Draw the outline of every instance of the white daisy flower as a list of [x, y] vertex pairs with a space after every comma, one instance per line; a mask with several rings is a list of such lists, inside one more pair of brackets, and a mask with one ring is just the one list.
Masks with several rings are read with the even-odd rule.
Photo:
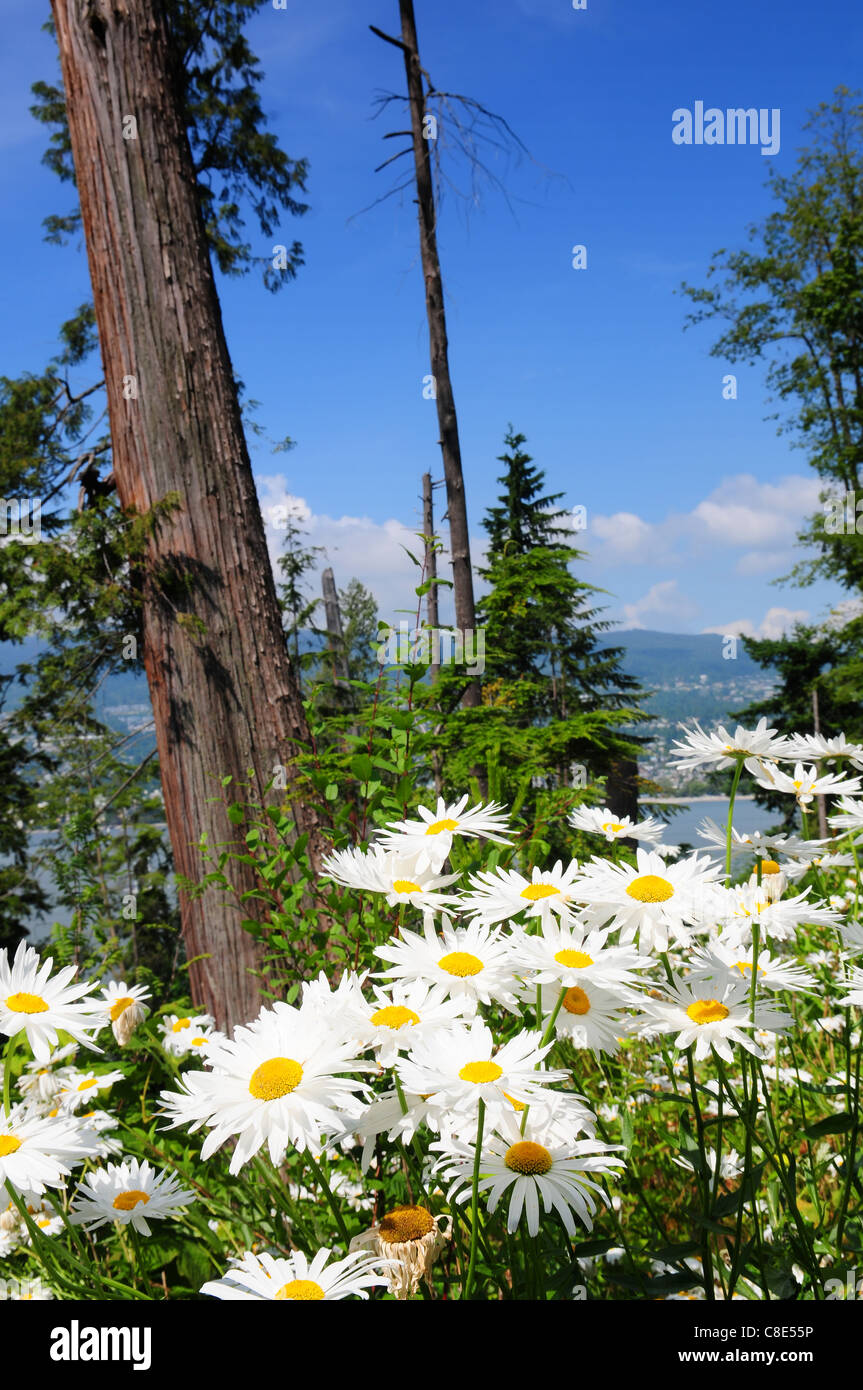
[[[602, 987], [586, 977], [580, 984], [567, 986], [555, 1022], [556, 1037], [567, 1040], [576, 1048], [608, 1053], [613, 1055], [618, 1052], [621, 1037], [628, 1031], [628, 1020], [622, 1011], [623, 1005], [631, 1001], [631, 992], [627, 990], [623, 999], [620, 992]], [[544, 1019], [548, 1019], [557, 1006], [562, 986], [541, 985], [541, 1003]], [[529, 1000], [534, 992], [526, 989], [524, 998]]]
[[58, 1094], [61, 1110], [66, 1113], [71, 1113], [80, 1109], [83, 1105], [92, 1103], [99, 1091], [107, 1090], [117, 1081], [124, 1080], [124, 1073], [118, 1069], [110, 1072], [99, 1074], [92, 1072], [73, 1072], [65, 1081]]
[[[556, 1209], [571, 1240], [577, 1235], [573, 1213], [590, 1232], [597, 1207], [597, 1197], [608, 1206], [606, 1193], [587, 1173], [606, 1175], [624, 1166], [611, 1147], [590, 1139], [562, 1145], [537, 1122], [531, 1109], [524, 1136], [516, 1117], [503, 1116], [492, 1133], [483, 1136], [478, 1190], [487, 1195], [488, 1213], [493, 1214], [506, 1192], [511, 1192], [507, 1222], [508, 1232], [515, 1232], [524, 1213], [530, 1236], [538, 1235], [541, 1205], [547, 1214]], [[443, 1154], [434, 1167], [447, 1180], [453, 1180], [447, 1198], [463, 1204], [471, 1195], [476, 1152], [475, 1145], [449, 1140], [431, 1144], [431, 1149]]]
[[421, 980], [437, 986], [451, 998], [461, 1000], [466, 1009], [475, 1011], [477, 1004], [497, 1003], [510, 1010], [517, 1009], [515, 969], [510, 940], [502, 938], [500, 930], [478, 920], [463, 928], [453, 929], [447, 916], [443, 915], [441, 934], [436, 934], [430, 914], [425, 916], [423, 936], [403, 929], [399, 938], [392, 938], [383, 946], [376, 948], [376, 954], [390, 964], [380, 975], [407, 982]]
[[839, 1007], [863, 1007], [863, 970], [858, 967], [852, 967], [848, 979], [844, 982], [852, 987], [845, 997], [837, 1001]]
[[102, 990], [104, 1001], [115, 1039], [122, 1047], [128, 1043], [135, 1029], [146, 1017], [149, 1011], [145, 1002], [151, 998], [150, 991], [142, 985], [129, 986], [123, 981], [119, 982], [111, 981]]
[[[678, 980], [675, 985], [665, 984], [663, 989], [668, 998], [659, 1000], [648, 997], [642, 999], [640, 1007], [645, 1016], [644, 1021], [635, 1025], [635, 1030], [648, 1038], [660, 1033], [677, 1033], [674, 1046], [682, 1050], [695, 1044], [695, 1057], [699, 1062], [709, 1056], [712, 1046], [727, 1063], [734, 1061], [730, 1043], [736, 1042], [755, 1055], [762, 1055], [762, 1048], [745, 1033], [754, 1026], [750, 1017], [749, 985], [746, 979], [736, 980], [730, 978], [722, 987], [716, 982]], [[756, 1005], [754, 1028], [770, 1033], [782, 1031], [793, 1022], [790, 1015], [780, 1013], [767, 1006]]]
[[367, 1064], [357, 1060], [353, 1044], [332, 1041], [328, 1028], [314, 1013], [307, 1013], [278, 1002], [270, 1009], [264, 1009], [252, 1025], [236, 1028], [233, 1040], [221, 1039], [206, 1050], [206, 1070], [185, 1074], [179, 1092], [166, 1091], [160, 1096], [171, 1118], [169, 1127], [187, 1123], [193, 1132], [205, 1125], [211, 1129], [202, 1148], [204, 1161], [232, 1136], [238, 1136], [229, 1171], [235, 1176], [266, 1142], [273, 1164], [278, 1164], [289, 1146], [321, 1152], [327, 1138], [349, 1130], [346, 1120], [363, 1112], [358, 1094], [366, 1089], [360, 1081], [341, 1073], [367, 1069]]
[[332, 853], [322, 864], [322, 875], [350, 888], [384, 895], [387, 903], [391, 907], [405, 903], [425, 911], [438, 911], [458, 904], [458, 897], [438, 891], [457, 881], [459, 874], [440, 876], [428, 868], [421, 870], [417, 867], [417, 854], [407, 855], [390, 852], [374, 844], [366, 853], [355, 848]]
[[183, 1057], [193, 1049], [193, 1038], [204, 1035], [214, 1027], [215, 1020], [209, 1014], [189, 1015], [180, 1015], [170, 1014], [161, 1021], [162, 1037], [162, 1044], [166, 1051], [177, 1057]]
[[581, 806], [573, 810], [568, 817], [569, 824], [575, 829], [603, 835], [608, 842], [624, 838], [654, 841], [659, 839], [664, 828], [662, 822], [652, 817], [636, 823], [626, 816], [618, 817], [606, 807], [600, 808]]
[[408, 1145], [423, 1123], [427, 1123], [431, 1108], [427, 1097], [407, 1091], [403, 1089], [401, 1098], [395, 1089], [375, 1098], [364, 1110], [358, 1120], [352, 1122], [351, 1131], [362, 1144], [361, 1167], [363, 1172], [367, 1171], [374, 1157], [376, 1141], [381, 1134], [386, 1134], [390, 1144], [400, 1141]]
[[[722, 939], [712, 941], [707, 948], [695, 952], [688, 962], [691, 979], [701, 981], [714, 980], [722, 987], [729, 980], [744, 978], [751, 982], [754, 953], [753, 946], [738, 951]], [[772, 955], [762, 947], [759, 951], [757, 965], [758, 985], [773, 991], [796, 991], [816, 988], [814, 977], [801, 968]]]
[[445, 989], [421, 979], [409, 981], [397, 981], [386, 990], [374, 985], [372, 1002], [362, 999], [362, 1013], [357, 1017], [354, 1035], [363, 1048], [373, 1047], [380, 1067], [392, 1066], [400, 1052], [408, 1050], [418, 1038], [432, 1037], [464, 1014], [466, 1008], [473, 1013], [474, 1003], [465, 995], [447, 996]]
[[202, 1293], [224, 1300], [318, 1301], [343, 1299], [353, 1296], [368, 1299], [367, 1288], [385, 1284], [389, 1261], [365, 1252], [354, 1252], [341, 1259], [330, 1261], [331, 1249], [320, 1249], [311, 1262], [298, 1250], [286, 1259], [263, 1253], [259, 1255], [247, 1251], [239, 1263], [228, 1270], [221, 1280], [208, 1282], [200, 1288]]
[[519, 930], [513, 933], [512, 952], [519, 973], [531, 972], [533, 983], [557, 982], [559, 987], [577, 986], [587, 980], [598, 986], [611, 988], [637, 983], [637, 971], [645, 969], [647, 961], [632, 948], [606, 945], [609, 932], [605, 930], [585, 931], [582, 927], [552, 920], [542, 923], [541, 935], [531, 935]]
[[26, 1064], [18, 1082], [19, 1092], [31, 1103], [36, 1104], [49, 1105], [66, 1084], [66, 1078], [74, 1069], [68, 1066], [62, 1068], [59, 1064], [74, 1056], [78, 1050], [78, 1045], [73, 1043], [52, 1052], [45, 1061], [34, 1060]]
[[80, 1115], [79, 1119], [83, 1127], [82, 1131], [90, 1142], [94, 1145], [93, 1156], [99, 1158], [108, 1158], [123, 1157], [123, 1143], [113, 1137], [107, 1132], [116, 1128], [118, 1121], [116, 1117], [102, 1110], [93, 1110]]
[[863, 771], [863, 744], [849, 743], [843, 732], [837, 736], [827, 738], [820, 734], [810, 734], [806, 735], [794, 734], [788, 737], [783, 755], [787, 760], [812, 762], [844, 758]]
[[572, 884], [578, 873], [578, 862], [573, 859], [564, 871], [562, 860], [558, 861], [550, 871], [542, 871], [535, 866], [530, 881], [513, 869], [498, 869], [494, 872], [483, 872], [471, 877], [470, 884], [474, 891], [465, 893], [462, 898], [462, 910], [476, 916], [483, 922], [494, 923], [509, 919], [523, 912], [530, 918], [547, 919], [551, 913], [568, 917], [573, 893]]
[[30, 1116], [23, 1106], [14, 1106], [7, 1116], [0, 1115], [0, 1190], [5, 1186], [26, 1194], [42, 1195], [46, 1186], [61, 1186], [73, 1167], [96, 1152], [91, 1133], [73, 1117], [47, 1119]]
[[421, 873], [427, 869], [434, 873], [439, 872], [451, 851], [453, 836], [479, 836], [501, 844], [508, 844], [511, 833], [503, 807], [497, 803], [479, 804], [466, 811], [468, 797], [466, 793], [458, 802], [448, 805], [439, 796], [435, 813], [422, 806], [418, 807], [419, 821], [409, 820], [390, 823], [386, 828], [377, 832], [378, 841], [385, 850], [416, 857], [416, 869]]
[[815, 765], [806, 768], [799, 762], [795, 764], [793, 774], [788, 774], [774, 763], [750, 759], [745, 763], [758, 785], [766, 789], [793, 794], [801, 807], [808, 805], [818, 795], [832, 794], [838, 791], [847, 794], [861, 791], [861, 778], [848, 778], [847, 774], [820, 774]]
[[[43, 1202], [30, 1213], [32, 1220], [43, 1235], [53, 1236], [59, 1234], [65, 1229], [63, 1220], [54, 1207], [47, 1203]], [[33, 1237], [27, 1232], [26, 1237], [26, 1244], [33, 1246]]]
[[58, 1040], [58, 1030], [62, 1030], [92, 1050], [102, 1051], [91, 1039], [91, 1033], [98, 1030], [104, 1023], [104, 1008], [91, 993], [92, 986], [87, 982], [71, 984], [76, 972], [75, 966], [64, 967], [52, 977], [53, 958], [41, 962], [36, 950], [20, 942], [11, 966], [6, 949], [0, 950], [0, 1032], [11, 1037], [24, 1030], [35, 1058], [45, 1063]]
[[537, 1033], [523, 1029], [498, 1049], [487, 1024], [477, 1018], [468, 1024], [458, 1024], [428, 1040], [418, 1041], [407, 1056], [396, 1063], [396, 1069], [405, 1089], [428, 1098], [430, 1125], [439, 1131], [443, 1123], [452, 1128], [475, 1125], [479, 1101], [484, 1101], [490, 1126], [503, 1114], [511, 1112], [514, 1101], [529, 1105], [534, 1098], [543, 1095], [543, 1087], [566, 1079], [567, 1072], [537, 1070], [552, 1045], [539, 1048]]
[[817, 869], [822, 872], [829, 872], [836, 869], [851, 868], [855, 863], [853, 854], [838, 852], [826, 852], [808, 860], [791, 859], [783, 865], [783, 871], [785, 876], [789, 881], [794, 882], [801, 878], [813, 868]]
[[637, 866], [617, 865], [595, 858], [585, 868], [575, 887], [576, 894], [588, 903], [587, 916], [592, 919], [621, 929], [620, 941], [625, 945], [637, 938], [641, 954], [667, 951], [669, 939], [687, 944], [690, 936], [689, 925], [700, 922], [703, 912], [709, 912], [719, 870], [709, 859], [692, 855], [678, 863], [667, 865], [656, 853], [637, 848]]
[[677, 770], [693, 770], [704, 766], [729, 767], [745, 757], [764, 757], [773, 758], [782, 756], [786, 741], [775, 729], [768, 729], [766, 718], [762, 718], [754, 730], [748, 730], [739, 725], [733, 735], [721, 724], [715, 733], [705, 733], [698, 721], [694, 721], [694, 729], [690, 731], [683, 724], [679, 725], [684, 733], [684, 740], [675, 740], [671, 751]]
[[801, 925], [840, 926], [842, 916], [840, 912], [821, 903], [808, 901], [809, 889], [793, 897], [771, 902], [765, 889], [747, 885], [718, 892], [714, 910], [715, 921], [723, 925], [732, 945], [736, 948], [740, 942], [751, 940], [753, 922], [758, 921], [762, 941], [772, 940], [781, 941], [792, 939]]
[[124, 1225], [130, 1224], [145, 1237], [151, 1235], [148, 1219], [161, 1219], [175, 1215], [197, 1199], [192, 1191], [182, 1189], [175, 1175], [153, 1170], [147, 1160], [131, 1159], [120, 1164], [111, 1164], [87, 1174], [78, 1188], [70, 1212], [71, 1223], [83, 1225], [91, 1231], [106, 1223], [118, 1221]]
[[833, 813], [828, 818], [828, 822], [831, 828], [848, 832], [852, 831], [863, 830], [863, 800], [856, 800], [848, 796], [842, 796], [837, 803]]
[[[754, 859], [777, 861], [787, 857], [802, 859], [815, 858], [830, 841], [820, 840], [807, 840], [792, 834], [770, 834], [762, 831], [740, 832], [732, 827], [731, 843], [732, 853], [732, 868], [736, 869], [741, 861], [750, 862]], [[723, 865], [727, 842], [727, 832], [710, 818], [705, 818], [698, 826], [699, 837], [720, 852]]]

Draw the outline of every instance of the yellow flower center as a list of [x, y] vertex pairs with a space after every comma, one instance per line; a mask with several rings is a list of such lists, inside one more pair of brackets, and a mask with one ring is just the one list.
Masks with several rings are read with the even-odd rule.
[[418, 1206], [406, 1206], [393, 1209], [381, 1219], [378, 1232], [380, 1240], [384, 1243], [401, 1243], [420, 1239], [429, 1233], [434, 1227], [434, 1220], [425, 1208]]
[[519, 1113], [525, 1109], [525, 1103], [518, 1101], [506, 1093], [503, 1093], [505, 1098], [509, 1101], [515, 1111]]
[[249, 1083], [249, 1092], [254, 1098], [266, 1101], [277, 1099], [292, 1092], [303, 1079], [303, 1067], [291, 1058], [277, 1057], [268, 1060], [255, 1069]]
[[281, 1286], [275, 1295], [276, 1301], [319, 1301], [325, 1299], [324, 1290], [317, 1282], [309, 1280], [293, 1280]]
[[728, 1016], [730, 1010], [717, 1000], [695, 1000], [686, 1010], [687, 1014], [693, 1022], [699, 1025], [722, 1021]]
[[536, 883], [527, 886], [520, 894], [521, 897], [531, 901], [535, 901], [547, 898], [553, 896], [560, 895], [561, 890], [553, 885], [549, 884], [544, 884]]
[[459, 822], [450, 818], [446, 818], [434, 822], [428, 826], [425, 832], [426, 835], [433, 835], [438, 834], [444, 831], [453, 831], [457, 829]]
[[116, 1000], [111, 1006], [109, 1011], [109, 1015], [111, 1022], [115, 1022], [125, 1010], [135, 1002], [132, 996], [124, 996]]
[[[747, 972], [752, 973], [752, 962], [739, 961], [735, 963], [735, 969], [736, 967], [742, 975], [745, 975]], [[758, 973], [763, 975], [765, 972], [764, 967], [758, 966]]]
[[594, 963], [593, 958], [581, 951], [570, 949], [563, 949], [555, 954], [554, 960], [567, 968], [584, 968]]
[[112, 1204], [115, 1209], [123, 1211], [132, 1211], [140, 1204], [147, 1204], [150, 1199], [149, 1195], [142, 1190], [132, 1189], [118, 1194], [114, 1199]]
[[621, 823], [610, 821], [602, 824], [602, 830], [605, 832], [610, 831], [617, 833], [624, 829], [624, 825]]
[[178, 1033], [190, 1027], [192, 1021], [188, 1018], [180, 1018], [172, 1025], [172, 1033]]
[[21, 1146], [21, 1140], [11, 1135], [4, 1135], [0, 1134], [0, 1158], [6, 1157], [18, 1151]]
[[9, 1010], [26, 1014], [34, 1014], [48, 1012], [50, 1005], [40, 996], [25, 992], [20, 992], [9, 995], [6, 1000], [6, 1005]]
[[546, 1174], [552, 1167], [552, 1158], [550, 1152], [542, 1145], [529, 1141], [522, 1141], [514, 1144], [507, 1151], [504, 1158], [505, 1166], [514, 1172], [524, 1175]]
[[397, 1030], [406, 1025], [414, 1025], [420, 1022], [420, 1017], [412, 1010], [403, 1006], [392, 1005], [382, 1008], [373, 1014], [370, 1019], [371, 1023], [377, 1026], [382, 1026]]
[[674, 892], [673, 885], [666, 879], [656, 875], [649, 874], [636, 877], [626, 889], [627, 895], [638, 901], [648, 903], [663, 902], [673, 897]]
[[572, 987], [566, 991], [563, 1000], [562, 1007], [566, 1012], [577, 1015], [584, 1015], [588, 1013], [591, 1007], [589, 997], [581, 987]]
[[192, 1039], [191, 1044], [193, 1046], [201, 1046], [207, 1042], [207, 1038], [203, 1036], [200, 1036]]
[[421, 886], [412, 881], [404, 879], [400, 879], [393, 882], [393, 891], [400, 894], [409, 894], [423, 891]]
[[447, 973], [462, 978], [476, 975], [483, 970], [484, 966], [482, 961], [471, 953], [458, 951], [447, 954], [438, 961], [439, 967]]
[[803, 784], [801, 780], [794, 780], [793, 783], [794, 788], [799, 791]]
[[476, 1084], [482, 1084], [498, 1080], [502, 1074], [502, 1068], [496, 1063], [489, 1061], [478, 1061], [465, 1064], [459, 1072], [460, 1079]]
[[781, 873], [781, 866], [775, 860], [764, 859], [761, 863], [761, 867], [762, 877], [766, 875], [773, 875]]
[[78, 1092], [84, 1092], [98, 1085], [98, 1078], [91, 1078], [83, 1081], [77, 1087]]

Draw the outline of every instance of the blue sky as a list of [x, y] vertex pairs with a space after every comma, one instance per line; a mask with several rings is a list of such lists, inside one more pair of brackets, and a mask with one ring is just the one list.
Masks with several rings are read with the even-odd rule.
[[[685, 0], [589, 0], [583, 12], [560, 0], [415, 0], [423, 63], [439, 87], [472, 96], [508, 119], [535, 159], [493, 165], [509, 189], [512, 211], [493, 189], [470, 211], [451, 194], [445, 196], [440, 228], [453, 376], [475, 553], [480, 558], [483, 510], [494, 501], [503, 435], [511, 420], [564, 503], [588, 508], [580, 576], [609, 591], [607, 615], [625, 624], [674, 631], [748, 631], [774, 635], [794, 616], [818, 618], [842, 595], [826, 583], [804, 590], [770, 584], [799, 558], [793, 542], [801, 520], [819, 504], [816, 477], [770, 419], [762, 370], [738, 368], [738, 400], [722, 400], [722, 377], [731, 368], [710, 356], [711, 326], [682, 332], [687, 303], [675, 291], [683, 280], [701, 284], [714, 250], [743, 245], [747, 226], [770, 211], [767, 171], [792, 169], [807, 111], [853, 80], [863, 51], [863, 11], [842, 0], [734, 0], [708, 5]], [[286, 10], [262, 9], [248, 31], [264, 67], [263, 106], [287, 153], [310, 160], [307, 216], [285, 220], [278, 239], [262, 240], [250, 218], [248, 236], [263, 257], [276, 241], [302, 240], [307, 262], [294, 283], [271, 297], [255, 277], [219, 282], [230, 351], [270, 437], [298, 440], [295, 451], [275, 455], [253, 438], [253, 459], [264, 512], [294, 497], [314, 543], [324, 545], [340, 586], [355, 574], [374, 588], [384, 613], [409, 607], [415, 576], [401, 546], [420, 525], [420, 475], [442, 475], [434, 404], [422, 395], [428, 348], [414, 206], [408, 193], [357, 215], [390, 187], [399, 169], [372, 172], [400, 144], [380, 137], [405, 123], [395, 113], [372, 119], [375, 94], [404, 88], [401, 57], [366, 27], [397, 31], [397, 0], [287, 0]], [[5, 0], [0, 80], [0, 150], [7, 193], [0, 214], [2, 257], [0, 373], [39, 370], [56, 348], [56, 326], [90, 294], [83, 249], [45, 245], [41, 219], [71, 206], [75, 194], [39, 163], [47, 135], [28, 113], [31, 81], [56, 78], [56, 61], [35, 0]], [[671, 139], [673, 111], [701, 100], [709, 107], [780, 108], [781, 148], [772, 158], [755, 145], [678, 146]], [[572, 269], [573, 245], [587, 246], [587, 270]], [[465, 184], [463, 167], [448, 165], [454, 181]]]

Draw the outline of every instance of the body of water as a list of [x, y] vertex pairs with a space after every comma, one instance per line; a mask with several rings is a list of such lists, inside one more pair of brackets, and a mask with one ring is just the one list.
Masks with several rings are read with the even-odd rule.
[[[706, 818], [713, 820], [724, 830], [727, 823], [729, 798], [717, 796], [695, 799], [687, 803], [674, 805], [674, 814], [663, 835], [663, 840], [672, 844], [690, 843], [694, 848], [706, 848], [705, 842], [700, 839], [697, 832], [699, 824]], [[742, 833], [749, 833], [755, 830], [766, 830], [777, 823], [778, 816], [746, 796], [735, 799], [734, 828]], [[643, 816], [656, 815], [657, 803], [645, 801], [639, 804]]]

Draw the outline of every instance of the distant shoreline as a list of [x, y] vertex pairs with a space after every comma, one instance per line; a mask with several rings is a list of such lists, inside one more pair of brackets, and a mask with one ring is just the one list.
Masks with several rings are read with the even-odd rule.
[[[699, 795], [691, 797], [667, 797], [639, 798], [639, 805], [661, 805], [665, 804], [684, 805], [707, 802], [721, 802], [727, 804], [730, 800], [729, 796], [715, 795]], [[751, 794], [737, 794], [735, 802], [754, 801], [755, 797]]]

